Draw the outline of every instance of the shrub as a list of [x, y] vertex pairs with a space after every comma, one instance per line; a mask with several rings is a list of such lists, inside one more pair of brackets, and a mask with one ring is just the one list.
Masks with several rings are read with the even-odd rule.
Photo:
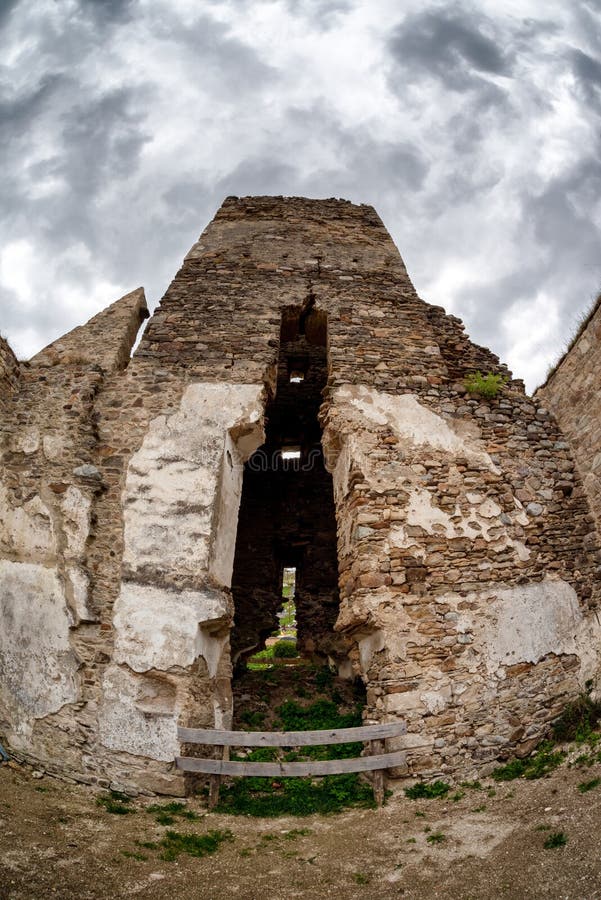
[[507, 781], [522, 777], [531, 780], [543, 777], [560, 765], [566, 757], [566, 753], [562, 751], [555, 751], [551, 742], [547, 741], [542, 743], [534, 755], [526, 759], [515, 759], [503, 766], [496, 768], [492, 773], [492, 778], [498, 781]]
[[405, 795], [410, 799], [433, 799], [445, 797], [451, 788], [446, 782], [436, 781], [429, 784], [420, 782], [405, 790]]
[[276, 658], [296, 658], [298, 654], [296, 641], [279, 640], [273, 646], [273, 656]]
[[508, 382], [508, 377], [503, 375], [489, 372], [485, 375], [479, 371], [466, 376], [464, 380], [464, 387], [468, 392], [477, 394], [487, 399], [491, 399], [497, 396], [503, 385]]
[[566, 835], [562, 832], [555, 832], [548, 837], [545, 841], [543, 845], [545, 849], [552, 849], [562, 847], [566, 845], [568, 840]]
[[576, 700], [568, 704], [553, 726], [553, 737], [558, 741], [574, 741], [581, 743], [588, 741], [592, 734], [594, 727], [601, 718], [601, 703], [592, 700], [590, 694], [592, 685], [587, 685], [587, 690], [580, 695]]

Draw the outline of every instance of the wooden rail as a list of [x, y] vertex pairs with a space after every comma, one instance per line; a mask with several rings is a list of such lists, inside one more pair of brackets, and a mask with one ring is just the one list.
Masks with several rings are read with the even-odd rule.
[[[391, 723], [342, 729], [295, 732], [244, 732], [178, 727], [178, 738], [181, 743], [188, 744], [214, 745], [222, 748], [222, 758], [177, 757], [176, 763], [182, 771], [210, 774], [209, 808], [213, 808], [218, 802], [221, 776], [298, 777], [373, 771], [374, 798], [380, 807], [384, 798], [386, 769], [404, 764], [405, 756], [404, 751], [385, 752], [385, 739], [406, 734], [405, 722]], [[231, 746], [254, 747], [300, 747], [329, 745], [356, 742], [369, 742], [369, 755], [352, 758], [295, 762], [263, 762], [229, 761], [229, 752]]]

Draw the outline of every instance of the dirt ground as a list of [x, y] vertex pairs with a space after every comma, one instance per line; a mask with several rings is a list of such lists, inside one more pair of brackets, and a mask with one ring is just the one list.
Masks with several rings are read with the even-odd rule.
[[[559, 898], [563, 900], [594, 900], [601, 897], [601, 786], [580, 794], [578, 784], [601, 776], [601, 764], [585, 769], [563, 765], [551, 775], [537, 781], [482, 782], [482, 790], [464, 788], [461, 799], [408, 800], [400, 790], [380, 810], [354, 810], [328, 817], [253, 819], [207, 812], [197, 798], [186, 802], [201, 818], [191, 821], [178, 818], [176, 826], [159, 825], [146, 808], [158, 799], [136, 799], [129, 815], [113, 815], [95, 803], [97, 795], [87, 787], [64, 783], [15, 764], [0, 766], [0, 899], [7, 900], [114, 898], [138, 897], [150, 900], [188, 900], [192, 898], [256, 900], [287, 898], [399, 898], [462, 900], [491, 900], [499, 898]], [[141, 842], [157, 843], [169, 828], [201, 834], [213, 829], [230, 830], [233, 837], [223, 842], [214, 854], [200, 859], [183, 854], [173, 861], [161, 860], [161, 850], [140, 847]], [[553, 832], [564, 832], [568, 843], [555, 849], [544, 849], [544, 843]]]

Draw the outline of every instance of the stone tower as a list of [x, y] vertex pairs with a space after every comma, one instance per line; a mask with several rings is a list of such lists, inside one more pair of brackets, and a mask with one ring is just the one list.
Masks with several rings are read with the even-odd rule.
[[[407, 766], [395, 774], [473, 773], [514, 752], [527, 754], [568, 700], [599, 674], [599, 555], [597, 531], [568, 445], [551, 414], [529, 397], [492, 353], [469, 342], [460, 321], [417, 297], [399, 254], [373, 208], [336, 200], [258, 197], [227, 200], [185, 259], [130, 360], [130, 350], [147, 311], [142, 289], [126, 296], [25, 363], [18, 364], [6, 343], [0, 346], [2, 465], [0, 488], [0, 738], [16, 753], [82, 780], [178, 794], [185, 788], [173, 758], [179, 753], [176, 726], [228, 727], [232, 717], [232, 673], [274, 628], [285, 566], [297, 568], [299, 639], [304, 652], [366, 683], [368, 721], [407, 720]], [[466, 393], [464, 377], [477, 370], [504, 374], [508, 383], [490, 400]]]

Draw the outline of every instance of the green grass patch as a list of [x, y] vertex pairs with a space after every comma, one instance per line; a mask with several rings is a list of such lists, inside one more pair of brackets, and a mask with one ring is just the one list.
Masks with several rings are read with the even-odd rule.
[[405, 795], [410, 799], [436, 799], [444, 797], [448, 794], [450, 787], [446, 782], [440, 781], [436, 781], [431, 783], [420, 782], [405, 790]]
[[273, 657], [277, 659], [292, 658], [297, 658], [299, 655], [296, 640], [292, 641], [286, 640], [278, 640], [273, 646]]
[[428, 835], [426, 839], [427, 843], [432, 844], [438, 844], [442, 843], [446, 841], [446, 836], [441, 832], [435, 832]]
[[554, 832], [546, 839], [543, 845], [545, 849], [553, 849], [565, 846], [567, 843], [568, 839], [564, 832]]
[[145, 854], [135, 851], [121, 850], [120, 852], [124, 857], [134, 859], [138, 861], [144, 861], [148, 859], [148, 858]]
[[104, 808], [108, 813], [116, 815], [126, 815], [134, 812], [130, 805], [132, 801], [126, 794], [116, 791], [111, 791], [96, 798], [96, 805]]
[[590, 694], [591, 685], [589, 685], [587, 691], [583, 692], [577, 699], [567, 705], [561, 715], [555, 722], [553, 726], [553, 738], [560, 742], [574, 741], [579, 744], [584, 743], [597, 743], [601, 737], [594, 729], [601, 718], [601, 703], [592, 700]]
[[245, 710], [240, 716], [242, 723], [252, 729], [259, 729], [263, 726], [265, 718], [265, 712]]
[[197, 820], [200, 818], [197, 813], [187, 808], [186, 804], [175, 801], [162, 804], [153, 805], [146, 808], [147, 813], [154, 815], [158, 824], [165, 825], [173, 825], [177, 817], [191, 821]]
[[585, 793], [598, 787], [601, 783], [601, 778], [596, 778], [589, 781], [578, 784], [578, 791], [581, 793]]
[[312, 829], [306, 828], [301, 828], [299, 829], [292, 829], [289, 831], [284, 833], [283, 837], [287, 840], [293, 840], [298, 837], [305, 836], [309, 835], [313, 833]]
[[[357, 773], [331, 775], [318, 778], [281, 778], [253, 777], [235, 779], [221, 787], [218, 811], [243, 815], [272, 817], [284, 815], [305, 816], [314, 813], [336, 813], [347, 807], [372, 808], [374, 804], [372, 789]], [[325, 667], [316, 671], [314, 678], [331, 696], [319, 698], [308, 704], [289, 699], [276, 708], [275, 728], [284, 731], [330, 730], [360, 726], [362, 722], [362, 709], [359, 703], [350, 711], [339, 708], [341, 697], [334, 697], [332, 673]], [[353, 742], [340, 745], [326, 745], [287, 749], [271, 748], [257, 748], [247, 755], [236, 757], [249, 761], [289, 761], [343, 759], [359, 756], [363, 748], [362, 743]]]
[[170, 830], [166, 832], [159, 845], [162, 849], [161, 858], [167, 861], [175, 861], [180, 854], [184, 853], [194, 857], [203, 857], [214, 853], [224, 841], [231, 841], [234, 837], [231, 831], [227, 830], [213, 830], [201, 835], [190, 833], [182, 833]]
[[492, 778], [497, 781], [508, 781], [518, 778], [537, 779], [545, 776], [558, 767], [564, 760], [567, 754], [563, 751], [555, 750], [552, 742], [548, 741], [542, 743], [536, 752], [530, 757], [523, 759], [515, 759], [504, 765], [495, 769], [492, 773]]
[[325, 776], [318, 781], [307, 778], [288, 778], [278, 782], [268, 778], [245, 778], [236, 780], [230, 785], [222, 788], [219, 805], [216, 809], [220, 812], [263, 817], [275, 817], [285, 815], [305, 816], [315, 813], [327, 814], [339, 812], [348, 807], [371, 808], [375, 805], [371, 786], [359, 780], [357, 774]]

